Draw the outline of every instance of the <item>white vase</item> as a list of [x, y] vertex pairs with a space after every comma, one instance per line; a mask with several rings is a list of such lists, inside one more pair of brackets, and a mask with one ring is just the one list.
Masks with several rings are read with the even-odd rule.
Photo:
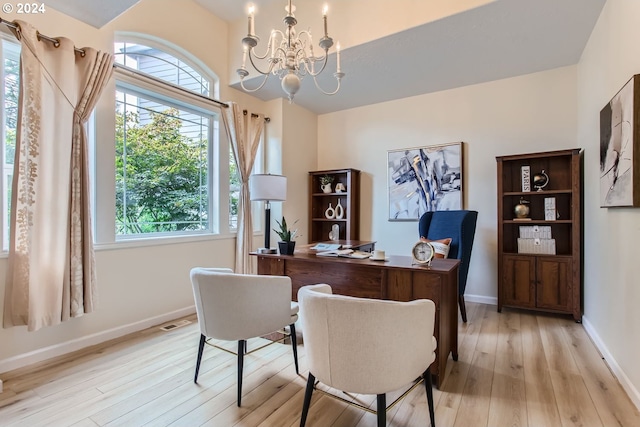
[[328, 208], [326, 209], [325, 213], [325, 217], [328, 219], [334, 219], [335, 217], [336, 212], [335, 210], [330, 203]]
[[324, 193], [331, 193], [332, 191], [331, 185], [330, 183], [328, 184], [323, 184], [322, 183], [321, 188]]
[[340, 219], [342, 219], [344, 215], [344, 209], [342, 205], [341, 204], [340, 199], [338, 199], [338, 202], [335, 208], [335, 218]]

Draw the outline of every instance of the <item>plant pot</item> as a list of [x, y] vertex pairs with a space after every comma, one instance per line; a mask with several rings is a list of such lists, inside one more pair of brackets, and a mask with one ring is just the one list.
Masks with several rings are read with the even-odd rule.
[[286, 242], [281, 240], [278, 244], [279, 251], [281, 255], [293, 255], [294, 253], [295, 245], [295, 241]]

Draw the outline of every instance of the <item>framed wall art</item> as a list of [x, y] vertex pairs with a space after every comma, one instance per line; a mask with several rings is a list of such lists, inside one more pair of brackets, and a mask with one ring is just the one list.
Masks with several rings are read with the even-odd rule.
[[600, 112], [600, 207], [640, 207], [640, 182], [638, 182], [640, 169], [640, 151], [638, 145], [640, 138], [639, 124], [640, 98], [640, 75], [634, 75]]
[[411, 148], [388, 151], [388, 204], [390, 221], [417, 220], [427, 211], [448, 210], [457, 210], [462, 209], [463, 196], [462, 191], [463, 174], [462, 167], [462, 142], [436, 145], [419, 148]]

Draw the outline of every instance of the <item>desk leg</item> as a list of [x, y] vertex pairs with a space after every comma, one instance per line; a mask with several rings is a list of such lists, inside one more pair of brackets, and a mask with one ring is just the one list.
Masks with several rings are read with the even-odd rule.
[[[455, 325], [455, 328], [452, 339], [452, 358], [454, 361], [458, 361], [458, 301], [459, 297], [458, 280], [453, 280], [454, 286], [454, 295], [453, 304], [451, 312], [451, 325]], [[457, 279], [457, 270], [455, 278]]]
[[[451, 324], [455, 325], [455, 332], [452, 338], [452, 359], [457, 362], [459, 357], [458, 352], [458, 308], [455, 303], [452, 312], [452, 322]], [[456, 297], [458, 293], [456, 290]]]

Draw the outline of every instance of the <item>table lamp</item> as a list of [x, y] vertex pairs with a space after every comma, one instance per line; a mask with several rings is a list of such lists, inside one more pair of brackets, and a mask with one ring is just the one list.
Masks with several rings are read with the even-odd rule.
[[275, 201], [286, 201], [286, 187], [287, 181], [286, 177], [281, 175], [261, 174], [255, 174], [250, 176], [249, 184], [251, 201], [265, 201], [265, 239], [264, 248], [259, 248], [258, 253], [276, 253], [276, 249], [270, 248], [270, 235], [271, 231], [270, 216], [271, 207], [270, 202]]

